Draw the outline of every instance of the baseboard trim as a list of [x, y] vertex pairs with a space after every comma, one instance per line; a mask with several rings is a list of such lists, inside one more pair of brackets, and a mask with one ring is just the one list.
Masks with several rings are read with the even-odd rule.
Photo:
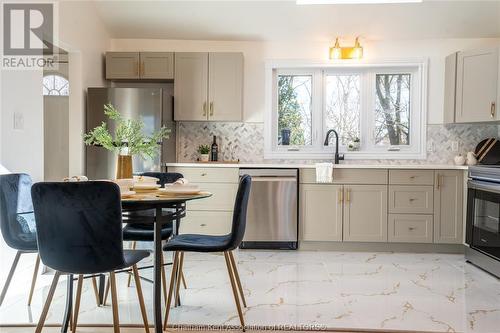
[[417, 243], [419, 244], [411, 243], [379, 243], [357, 242], [323, 242], [301, 241], [299, 244], [299, 250], [308, 251], [320, 250], [321, 251], [336, 251], [359, 252], [397, 252], [420, 253], [441, 253], [464, 254], [465, 250], [465, 246], [462, 244], [425, 244]]

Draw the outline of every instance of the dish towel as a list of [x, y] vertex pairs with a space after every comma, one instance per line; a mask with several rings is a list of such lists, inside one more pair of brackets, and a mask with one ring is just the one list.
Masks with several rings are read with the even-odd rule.
[[331, 183], [333, 180], [333, 163], [317, 163], [315, 164], [316, 172], [316, 181], [319, 183]]

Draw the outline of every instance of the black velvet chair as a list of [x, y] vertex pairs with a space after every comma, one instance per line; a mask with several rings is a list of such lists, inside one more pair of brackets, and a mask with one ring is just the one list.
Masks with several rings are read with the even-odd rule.
[[[31, 195], [31, 191], [32, 181], [30, 176], [26, 174], [21, 173], [19, 174], [12, 174], [0, 175], [0, 228], [4, 239], [7, 245], [17, 251], [9, 273], [4, 286], [0, 295], [0, 305], [2, 304], [20, 258], [21, 254], [38, 252], [36, 236], [36, 232]], [[28, 301], [30, 306], [38, 273], [40, 258], [37, 254]]]
[[[174, 261], [172, 269], [172, 273], [167, 301], [164, 323], [164, 327], [167, 327], [168, 320], [174, 285], [178, 288], [176, 294], [178, 297], [179, 285], [179, 275], [177, 272], [182, 269], [182, 265], [184, 252], [223, 252], [225, 259], [231, 285], [240, 321], [243, 331], [245, 330], [245, 325], [237, 290], [237, 287], [244, 307], [246, 307], [246, 301], [244, 295], [243, 290], [232, 251], [240, 245], [243, 239], [245, 232], [248, 202], [251, 185], [251, 178], [248, 174], [241, 177], [235, 201], [231, 231], [228, 235], [216, 236], [192, 234], [185, 234], [173, 236], [162, 249], [165, 251], [174, 251]], [[177, 276], [177, 283], [173, 282]]]
[[[138, 223], [142, 220], [153, 218], [155, 213], [153, 209], [148, 211], [140, 211], [127, 213], [124, 217], [129, 220], [134, 220], [135, 222], [126, 225], [123, 229], [123, 240], [131, 242], [131, 248], [135, 250], [137, 241], [154, 242], [154, 225], [151, 223], [143, 223], [145, 224]], [[163, 188], [165, 184], [172, 183], [184, 176], [180, 173], [146, 172], [141, 174], [143, 176], [154, 177], [159, 179], [159, 183]], [[170, 222], [162, 228], [161, 235], [162, 240], [166, 240], [172, 236], [173, 232], [173, 226]], [[162, 281], [164, 293], [164, 298], [166, 299], [167, 292], [166, 287], [166, 278], [164, 269], [162, 267]], [[107, 283], [104, 300], [104, 304], [106, 303], [108, 292], [109, 294], [109, 283]], [[183, 274], [181, 274], [181, 278], [185, 289], [186, 287], [186, 282]], [[127, 286], [130, 286], [132, 276], [129, 274]]]
[[[122, 216], [120, 192], [119, 187], [115, 183], [103, 181], [89, 181], [91, 182], [61, 183], [37, 183], [33, 185], [31, 190], [36, 221], [39, 254], [43, 263], [56, 271], [42, 312], [35, 333], [41, 332], [59, 279], [61, 274], [69, 274], [68, 281], [68, 301], [72, 299], [72, 292], [73, 274], [78, 275], [78, 280], [73, 323], [73, 332], [76, 327], [77, 323], [83, 278], [84, 274], [93, 274], [109, 273], [111, 288], [114, 332], [119, 332], [119, 320], [117, 304], [115, 271], [132, 267], [135, 279], [141, 312], [146, 332], [149, 332], [145, 305], [136, 263], [149, 256], [149, 251], [123, 250], [122, 229]], [[65, 318], [70, 318], [71, 314], [67, 312]]]

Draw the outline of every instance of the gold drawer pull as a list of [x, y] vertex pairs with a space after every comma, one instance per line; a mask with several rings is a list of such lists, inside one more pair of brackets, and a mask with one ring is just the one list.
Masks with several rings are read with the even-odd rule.
[[411, 231], [412, 231], [416, 229], [415, 227], [410, 227], [408, 228], [410, 232]]
[[207, 103], [205, 102], [204, 101], [202, 109], [203, 111], [203, 116], [207, 116]]
[[201, 176], [206, 176], [208, 174], [206, 173], [202, 173]]
[[200, 224], [201, 228], [202, 227], [208, 226], [205, 224]]
[[410, 176], [409, 178], [412, 180], [413, 180], [417, 177], [415, 176]]
[[343, 200], [343, 191], [342, 189], [338, 189], [338, 203], [341, 204], [342, 204]]
[[409, 198], [409, 201], [412, 202], [418, 199], [413, 198]]
[[350, 194], [351, 190], [350, 189], [346, 189], [346, 202], [350, 202]]
[[490, 115], [491, 113], [491, 118], [494, 118], [495, 116], [496, 110], [496, 106], [495, 102], [492, 102], [491, 104]]

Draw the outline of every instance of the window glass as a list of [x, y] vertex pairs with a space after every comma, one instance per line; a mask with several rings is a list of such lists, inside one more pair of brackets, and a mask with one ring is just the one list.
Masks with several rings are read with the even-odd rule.
[[375, 113], [374, 138], [376, 146], [397, 146], [410, 144], [410, 90], [411, 74], [376, 74], [375, 79]]
[[[325, 126], [326, 130], [334, 129], [338, 132], [339, 136], [340, 145], [346, 146], [350, 142], [354, 141], [360, 137], [360, 110], [361, 106], [360, 87], [360, 76], [356, 74], [354, 75], [326, 75], [326, 103]], [[329, 144], [335, 144], [333, 141]], [[331, 141], [335, 138], [332, 136]]]
[[69, 96], [69, 83], [67, 79], [62, 76], [50, 74], [43, 77], [43, 95], [48, 96], [46, 95], [59, 96]]
[[306, 146], [312, 144], [312, 75], [278, 75], [278, 145], [285, 146], [291, 145], [296, 146]]

